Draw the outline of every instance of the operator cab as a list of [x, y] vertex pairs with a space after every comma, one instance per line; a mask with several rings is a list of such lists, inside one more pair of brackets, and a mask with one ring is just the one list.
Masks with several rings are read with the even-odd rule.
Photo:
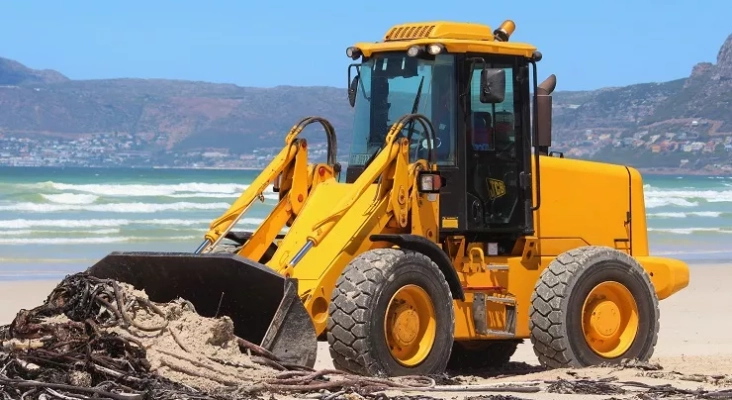
[[[425, 115], [433, 124], [435, 136], [436, 163], [447, 184], [440, 191], [441, 236], [464, 234], [472, 240], [498, 242], [499, 253], [508, 254], [519, 236], [533, 233], [531, 178], [531, 145], [529, 65], [536, 61], [532, 54], [504, 54], [484, 52], [460, 51], [448, 52], [443, 44], [438, 43], [429, 45], [405, 45], [403, 50], [379, 50], [377, 43], [369, 54], [361, 53], [358, 47], [348, 48], [353, 59], [361, 57], [361, 62], [349, 65], [349, 100], [355, 112], [351, 149], [346, 176], [346, 182], [354, 182], [384, 143], [386, 133], [394, 122], [405, 114], [417, 113]], [[428, 158], [426, 134], [418, 123], [402, 129], [406, 137], [413, 128], [411, 159]], [[503, 33], [503, 26], [494, 32]], [[460, 30], [452, 26], [452, 33]]]

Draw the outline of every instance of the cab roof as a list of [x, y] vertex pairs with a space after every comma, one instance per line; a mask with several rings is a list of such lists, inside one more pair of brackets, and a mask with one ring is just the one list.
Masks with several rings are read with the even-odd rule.
[[405, 51], [413, 45], [426, 45], [436, 43], [442, 44], [449, 53], [487, 53], [522, 56], [531, 58], [537, 48], [531, 44], [496, 40], [494, 33], [489, 25], [473, 23], [446, 21], [428, 21], [399, 24], [391, 27], [384, 36], [382, 42], [360, 42], [353, 45], [360, 50], [363, 55], [369, 57], [373, 53], [388, 51]]

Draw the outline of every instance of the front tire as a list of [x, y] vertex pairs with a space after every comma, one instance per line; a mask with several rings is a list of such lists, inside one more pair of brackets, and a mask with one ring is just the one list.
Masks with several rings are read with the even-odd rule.
[[560, 255], [542, 272], [531, 299], [529, 328], [534, 351], [543, 366], [553, 368], [586, 367], [605, 363], [616, 364], [625, 359], [649, 360], [653, 353], [658, 337], [660, 314], [657, 295], [648, 275], [639, 263], [627, 254], [608, 247], [596, 246], [587, 246], [568, 251]]
[[354, 258], [344, 270], [337, 282], [331, 299], [327, 329], [327, 337], [333, 362], [336, 368], [363, 375], [386, 376], [437, 374], [444, 372], [450, 356], [453, 341], [454, 315], [452, 296], [445, 278], [435, 263], [423, 254], [407, 250], [390, 248], [370, 250]]

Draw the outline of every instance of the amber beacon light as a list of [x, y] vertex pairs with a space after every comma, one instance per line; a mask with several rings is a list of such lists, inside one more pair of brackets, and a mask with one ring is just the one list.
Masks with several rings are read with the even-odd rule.
[[506, 20], [496, 29], [494, 31], [494, 38], [498, 41], [507, 42], [514, 31], [516, 27], [515, 23], [511, 20]]

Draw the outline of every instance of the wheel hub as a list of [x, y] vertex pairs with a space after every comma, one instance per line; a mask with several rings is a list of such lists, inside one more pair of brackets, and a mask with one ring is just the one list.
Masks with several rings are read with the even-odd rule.
[[603, 300], [593, 304], [594, 306], [591, 310], [591, 317], [589, 323], [593, 333], [605, 339], [612, 338], [617, 333], [621, 323], [621, 315], [617, 305], [610, 301]]
[[630, 348], [636, 336], [639, 326], [638, 308], [633, 296], [625, 286], [617, 282], [610, 281], [600, 283], [590, 291], [582, 307], [582, 328], [588, 346], [597, 354], [606, 358], [614, 358], [620, 356]]
[[408, 347], [415, 339], [417, 337], [420, 325], [419, 316], [417, 312], [407, 305], [400, 305], [395, 313], [394, 322], [394, 335], [400, 347]]
[[430, 298], [424, 289], [416, 285], [406, 285], [398, 290], [393, 296], [387, 308], [384, 326], [386, 340], [391, 354], [397, 362], [405, 366], [414, 366], [422, 362], [430, 352], [436, 338], [436, 324], [434, 308]]

